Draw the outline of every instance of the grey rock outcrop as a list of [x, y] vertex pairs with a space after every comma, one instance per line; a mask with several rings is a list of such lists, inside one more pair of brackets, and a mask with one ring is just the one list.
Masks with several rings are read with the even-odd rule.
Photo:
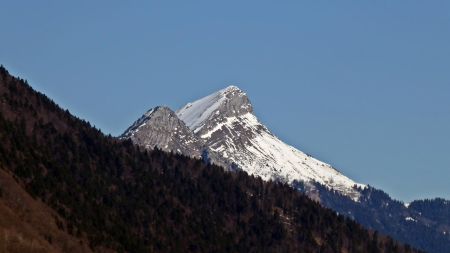
[[200, 158], [203, 152], [204, 148], [203, 142], [196, 136], [193, 133], [176, 115], [169, 107], [160, 106], [149, 110], [139, 119], [130, 126], [121, 136], [121, 138], [129, 138], [136, 144], [145, 148], [152, 149], [156, 147], [165, 151], [178, 153], [193, 157]]

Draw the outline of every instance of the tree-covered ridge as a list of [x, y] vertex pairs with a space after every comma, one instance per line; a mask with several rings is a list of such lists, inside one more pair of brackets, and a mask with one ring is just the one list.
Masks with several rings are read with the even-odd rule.
[[[358, 203], [337, 192], [334, 192], [320, 185], [315, 185], [316, 189], [320, 192], [321, 204], [360, 223], [364, 227], [379, 231], [384, 234], [391, 236], [402, 242], [408, 242], [415, 247], [421, 249], [431, 252], [440, 253], [447, 253], [450, 246], [450, 239], [448, 231], [450, 231], [450, 205], [448, 201], [443, 199], [421, 200], [411, 202], [407, 208], [403, 202], [392, 199], [389, 195], [382, 191], [369, 186], [361, 190], [361, 197]], [[298, 189], [304, 191], [301, 184], [297, 184]]]
[[62, 217], [67, 225], [61, 225], [60, 229], [79, 237], [87, 237], [93, 250], [101, 246], [120, 252], [417, 252], [409, 247], [396, 243], [391, 239], [366, 230], [354, 222], [320, 206], [289, 186], [272, 182], [266, 183], [243, 172], [230, 173], [201, 161], [156, 150], [148, 152], [140, 149], [127, 141], [121, 141], [105, 135], [93, 127], [63, 110], [42, 94], [36, 92], [23, 80], [12, 77], [2, 66], [0, 70], [0, 168], [11, 172], [31, 195], [42, 200]]

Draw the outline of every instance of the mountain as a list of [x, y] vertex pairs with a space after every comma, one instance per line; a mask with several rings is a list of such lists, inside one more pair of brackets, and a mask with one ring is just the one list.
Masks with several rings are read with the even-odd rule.
[[4, 68], [0, 67], [0, 214], [0, 247], [9, 252], [250, 252], [420, 252], [375, 232], [363, 229], [360, 225], [321, 206], [288, 185], [274, 182], [265, 182], [242, 171], [232, 173], [200, 160], [158, 150], [146, 150], [127, 141], [105, 135], [86, 122], [75, 117], [42, 94], [34, 91], [24, 80], [12, 77]]
[[285, 182], [291, 184], [298, 181], [309, 183], [310, 187], [317, 183], [328, 187], [350, 197], [356, 201], [360, 195], [358, 189], [366, 186], [356, 183], [329, 165], [314, 158], [281, 141], [269, 131], [267, 127], [260, 123], [254, 114], [252, 105], [245, 92], [234, 86], [230, 86], [224, 89], [186, 105], [175, 113], [167, 107], [158, 107], [150, 110], [134, 123], [122, 134], [120, 138], [129, 138], [136, 144], [145, 148], [152, 149], [156, 147], [163, 150], [179, 153], [192, 157], [199, 157], [207, 155], [209, 160], [215, 164], [231, 169], [241, 169], [252, 175], [259, 176], [265, 181], [272, 180]]
[[122, 134], [121, 138], [129, 138], [136, 144], [151, 149], [155, 147], [168, 151], [177, 152], [193, 157], [199, 157], [206, 152], [211, 162], [229, 169], [241, 169], [252, 175], [258, 176], [267, 181], [273, 180], [291, 183], [298, 181], [310, 183], [319, 183], [350, 197], [356, 201], [359, 196], [358, 187], [364, 189], [365, 185], [356, 183], [329, 165], [314, 158], [281, 141], [269, 131], [267, 127], [260, 123], [254, 114], [252, 105], [245, 92], [234, 86], [230, 86], [224, 89], [186, 105], [174, 114], [168, 107], [159, 107], [146, 113]]
[[[261, 177], [265, 182], [270, 180], [287, 183], [296, 189], [319, 201], [322, 205], [361, 223], [366, 227], [394, 237], [399, 240], [413, 245], [418, 248], [433, 252], [450, 252], [450, 236], [448, 232], [450, 215], [444, 205], [440, 204], [439, 215], [431, 212], [427, 217], [424, 212], [415, 209], [418, 204], [412, 205], [408, 208], [402, 203], [391, 198], [388, 194], [367, 185], [356, 183], [329, 165], [314, 158], [281, 141], [268, 130], [255, 116], [252, 105], [246, 93], [235, 86], [230, 86], [207, 96], [187, 104], [176, 112], [177, 117], [190, 129], [192, 136], [201, 142], [204, 148], [202, 158], [207, 154], [208, 161], [231, 170], [242, 170], [252, 175]], [[137, 144], [143, 143], [134, 141]]]

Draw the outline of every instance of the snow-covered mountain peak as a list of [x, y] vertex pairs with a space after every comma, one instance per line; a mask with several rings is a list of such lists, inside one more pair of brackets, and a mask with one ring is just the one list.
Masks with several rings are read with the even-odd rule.
[[253, 108], [245, 92], [235, 86], [232, 85], [193, 102], [187, 104], [177, 112], [178, 117], [185, 122], [188, 127], [192, 129], [195, 133], [199, 132], [205, 125], [205, 123], [218, 115], [225, 116], [236, 116], [254, 112]]
[[233, 168], [239, 168], [266, 180], [279, 180], [289, 183], [300, 181], [310, 183], [319, 183], [357, 200], [360, 194], [354, 186], [366, 187], [362, 184], [358, 184], [336, 170], [330, 165], [314, 158], [281, 141], [269, 131], [267, 127], [261, 124], [253, 112], [253, 108], [245, 92], [234, 86], [231, 86], [188, 104], [179, 110], [177, 114], [196, 135], [200, 137], [207, 147], [219, 157], [223, 158], [221, 163]]

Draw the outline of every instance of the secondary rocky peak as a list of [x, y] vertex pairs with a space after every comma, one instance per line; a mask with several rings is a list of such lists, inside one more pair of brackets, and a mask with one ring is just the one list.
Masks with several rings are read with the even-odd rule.
[[124, 133], [121, 137], [124, 138], [128, 138], [138, 145], [147, 148], [152, 149], [156, 147], [166, 151], [178, 152], [191, 157], [200, 157], [203, 149], [203, 144], [184, 123], [184, 122], [179, 119], [174, 111], [167, 107], [163, 106], [159, 106], [149, 110], [129, 128]]
[[156, 117], [160, 117], [165, 115], [170, 116], [175, 116], [175, 112], [168, 107], [166, 106], [157, 106], [147, 111], [143, 116], [145, 116], [148, 118]]
[[146, 112], [127, 129], [121, 136], [123, 138], [127, 138], [134, 134], [141, 126], [146, 125], [147, 122], [153, 119], [153, 121], [155, 117], [159, 118], [163, 117], [168, 118], [175, 116], [176, 118], [175, 112], [174, 112], [169, 108], [165, 106], [158, 106], [150, 109]]

